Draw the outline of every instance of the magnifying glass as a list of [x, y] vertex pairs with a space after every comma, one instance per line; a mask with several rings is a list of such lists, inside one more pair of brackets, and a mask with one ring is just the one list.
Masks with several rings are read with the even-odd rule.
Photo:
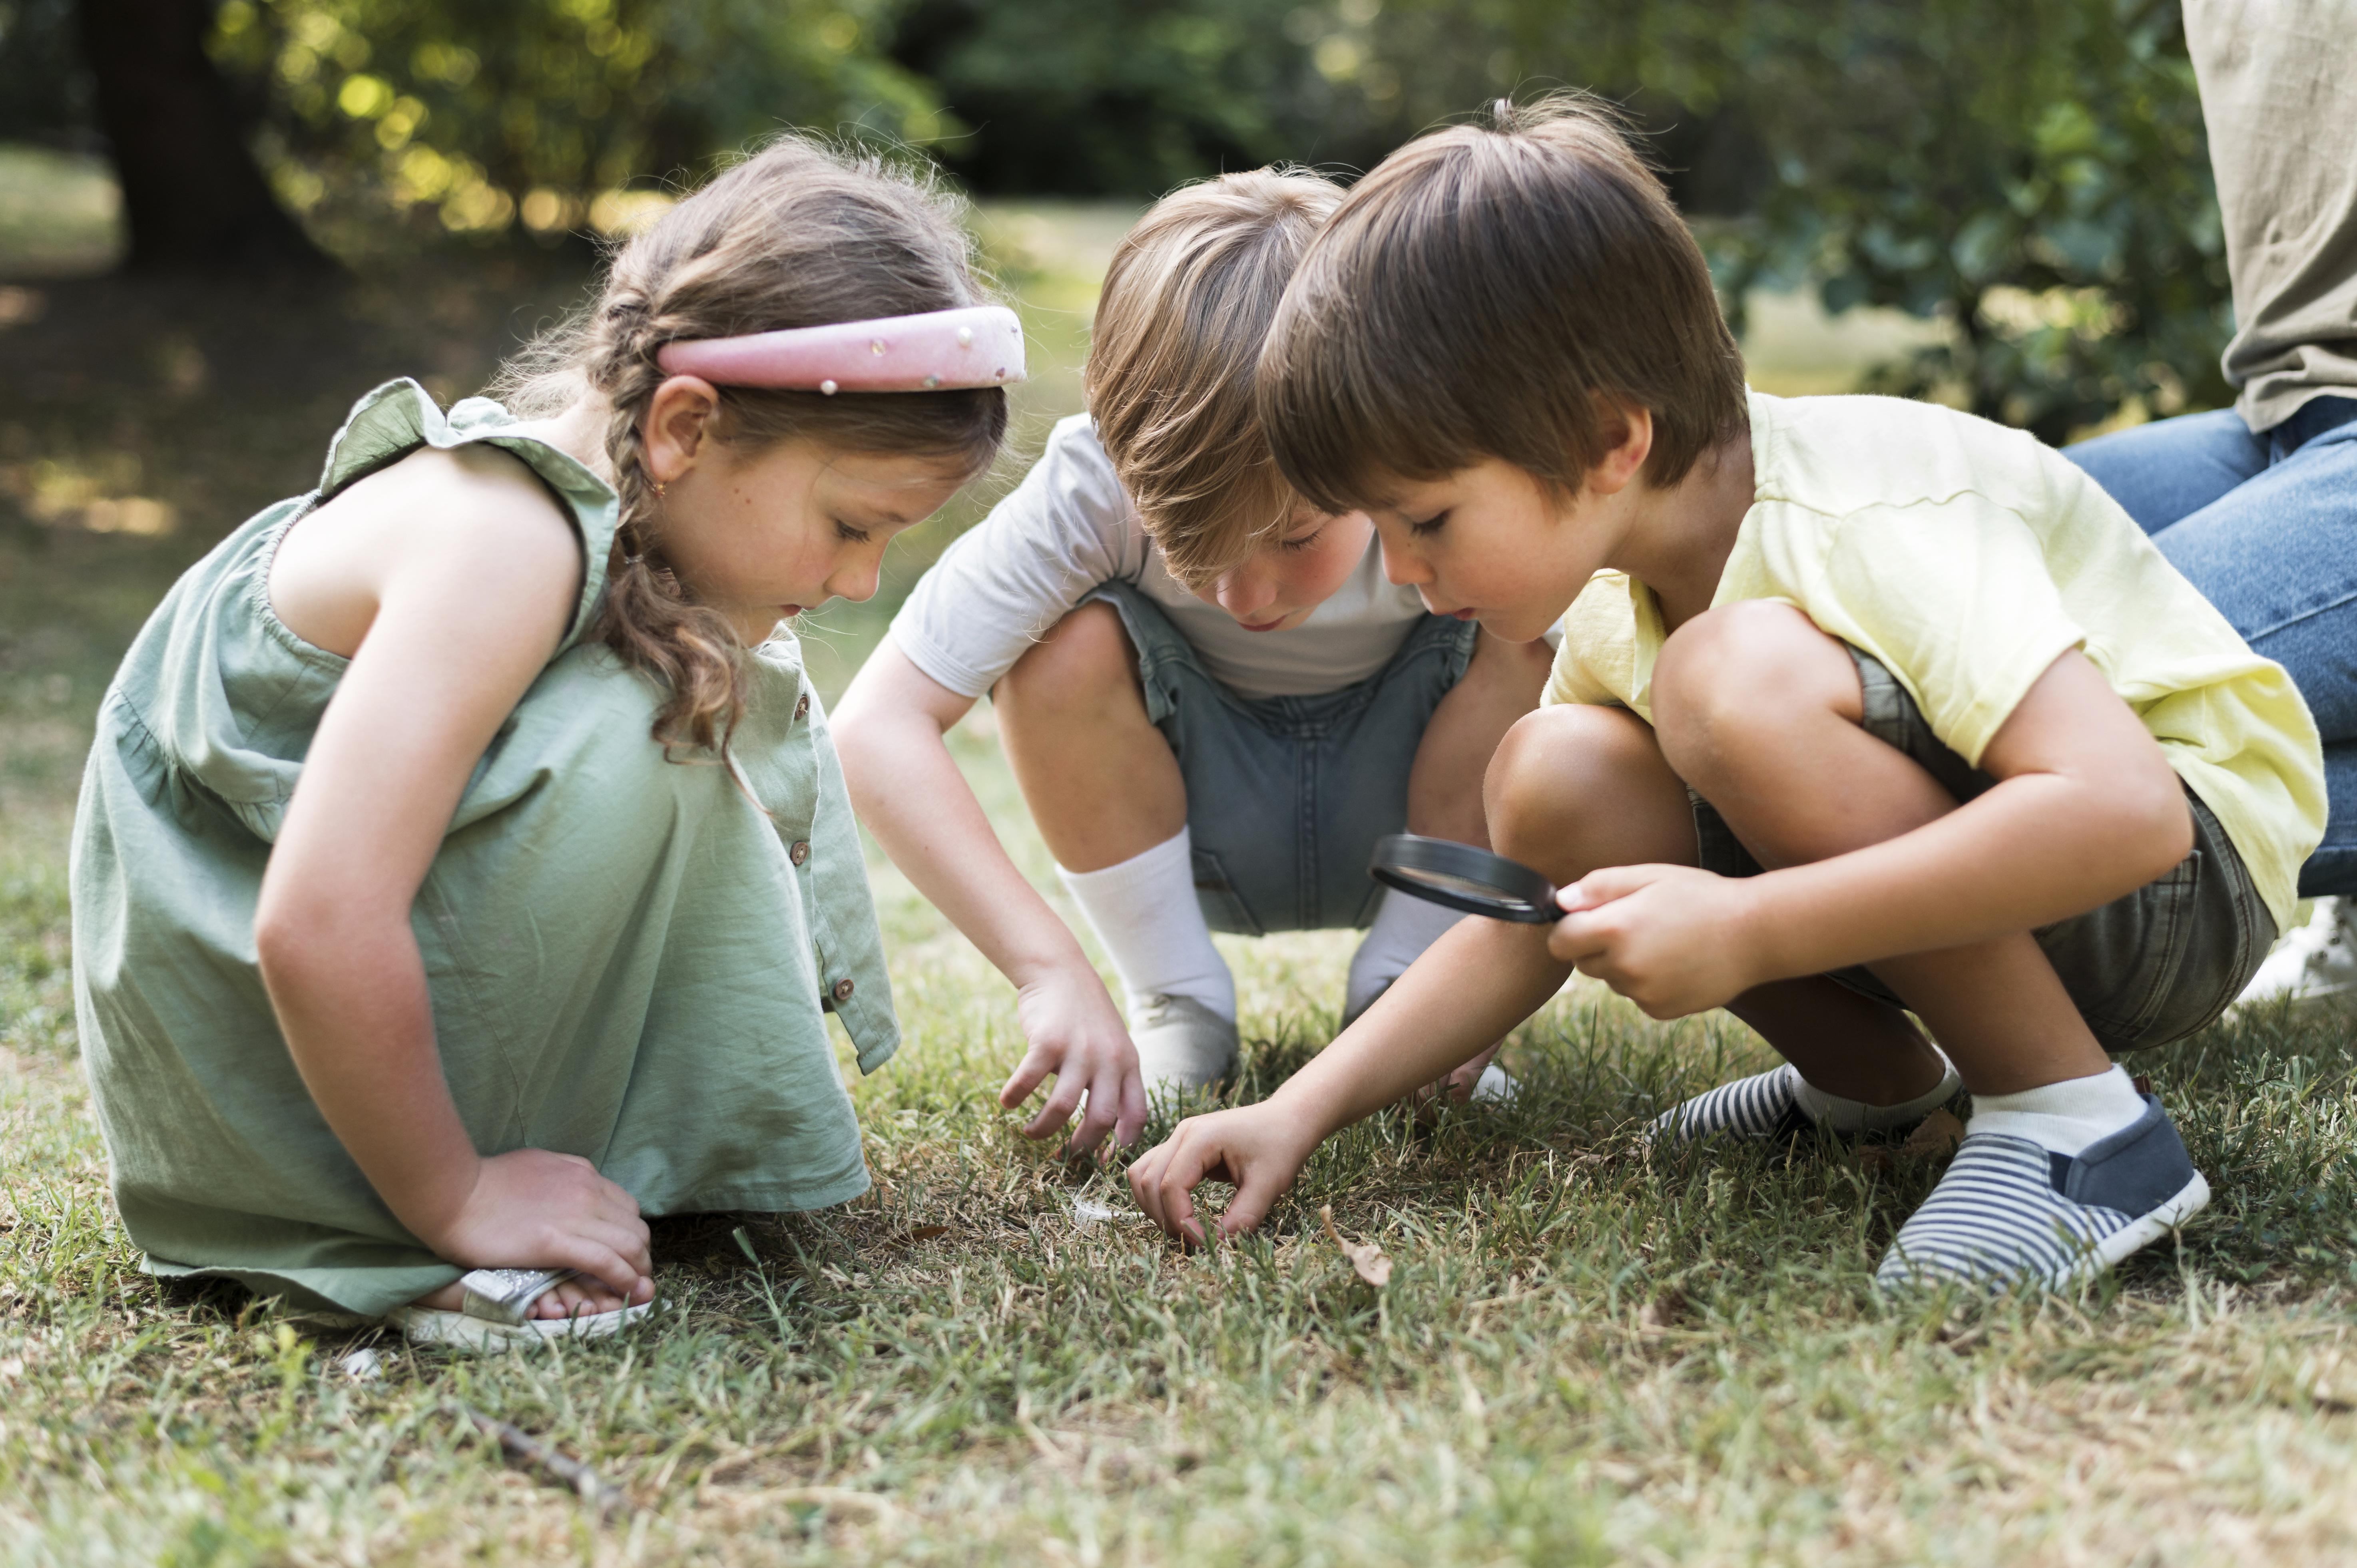
[[1516, 923], [1552, 924], [1564, 917], [1556, 900], [1557, 890], [1544, 875], [1521, 863], [1457, 842], [1404, 833], [1384, 836], [1374, 846], [1369, 875], [1385, 886], [1458, 910]]

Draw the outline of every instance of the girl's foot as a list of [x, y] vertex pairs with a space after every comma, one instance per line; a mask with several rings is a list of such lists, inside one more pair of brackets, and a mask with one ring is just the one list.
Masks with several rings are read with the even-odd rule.
[[[533, 1303], [529, 1314], [533, 1318], [556, 1320], [594, 1316], [640, 1305], [651, 1300], [652, 1283], [644, 1282], [630, 1300], [598, 1283], [577, 1276], [559, 1283]], [[457, 1282], [418, 1299], [411, 1305], [416, 1308], [456, 1313], [463, 1310], [463, 1286]]]
[[642, 1282], [629, 1299], [593, 1281], [572, 1279], [558, 1283], [533, 1303], [521, 1324], [496, 1323], [467, 1315], [462, 1284], [455, 1283], [388, 1313], [387, 1323], [412, 1343], [480, 1353], [495, 1353], [557, 1338], [578, 1339], [603, 1337], [616, 1333], [652, 1311], [652, 1282]]

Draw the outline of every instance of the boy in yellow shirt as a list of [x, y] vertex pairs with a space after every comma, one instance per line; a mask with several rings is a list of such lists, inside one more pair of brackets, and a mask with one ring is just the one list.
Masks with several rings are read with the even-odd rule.
[[1222, 1230], [1255, 1225], [1322, 1137], [1435, 1076], [1528, 1015], [1577, 967], [1665, 1019], [1724, 1004], [1762, 1034], [1787, 1064], [1674, 1108], [1656, 1126], [1667, 1139], [1896, 1133], [1965, 1087], [1975, 1112], [1955, 1161], [1880, 1263], [1881, 1283], [2074, 1284], [2172, 1230], [2209, 1197], [2164, 1111], [2106, 1057], [2187, 1036], [2221, 1014], [2266, 954], [2325, 817], [2319, 746], [2308, 710], [2281, 668], [2255, 655], [2091, 479], [2031, 438], [1941, 407], [1871, 398], [1779, 399], [1749, 392], [1701, 256], [1661, 188], [1606, 117], [1575, 101], [1430, 135], [1395, 153], [1355, 188], [1304, 259], [1271, 328], [1257, 382], [1262, 415], [1285, 473], [1315, 505], [1372, 512], [1393, 578], [1510, 640], [1565, 626], [1548, 704], [1510, 731], [1487, 776], [1493, 841], [1565, 888], [1554, 928], [1467, 920], [1436, 943], [1361, 1019], [1265, 1102], [1189, 1121], [1132, 1168], [1133, 1190], [1166, 1230], [1201, 1240], [1189, 1193], [1207, 1176], [1236, 1183]]

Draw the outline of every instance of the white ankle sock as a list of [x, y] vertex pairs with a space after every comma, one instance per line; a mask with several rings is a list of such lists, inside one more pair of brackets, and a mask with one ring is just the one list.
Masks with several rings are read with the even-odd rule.
[[1887, 1131], [1916, 1122], [1954, 1096], [1961, 1088], [1960, 1077], [1936, 1044], [1932, 1047], [1943, 1066], [1940, 1081], [1925, 1093], [1896, 1104], [1882, 1106], [1831, 1095], [1802, 1078], [1795, 1088], [1795, 1099], [1801, 1110], [1816, 1124], [1835, 1133], [1854, 1133]]
[[2006, 1095], [1975, 1095], [1968, 1132], [2004, 1134], [2033, 1142], [2052, 1152], [2073, 1156], [2099, 1140], [2133, 1124], [2144, 1113], [2145, 1104], [2126, 1069], [2115, 1065], [2104, 1072]]
[[1134, 1013], [1146, 997], [1157, 994], [1189, 997], [1232, 1022], [1237, 1011], [1234, 983], [1229, 969], [1213, 944], [1195, 891], [1189, 833], [1183, 828], [1176, 837], [1116, 865], [1080, 874], [1059, 867], [1060, 875], [1095, 930], [1125, 989], [1127, 1009]]
[[1460, 912], [1410, 896], [1386, 890], [1372, 925], [1358, 948], [1350, 966], [1345, 1005], [1346, 1016], [1356, 1016], [1442, 934], [1465, 917]]

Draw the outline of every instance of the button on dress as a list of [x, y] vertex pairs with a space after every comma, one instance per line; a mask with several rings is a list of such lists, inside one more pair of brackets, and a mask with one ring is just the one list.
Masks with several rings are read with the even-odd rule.
[[255, 959], [254, 914], [260, 882], [308, 746], [348, 662], [296, 637], [269, 604], [266, 574], [277, 544], [300, 516], [352, 481], [418, 448], [490, 443], [527, 462], [565, 504], [585, 550], [585, 583], [566, 637], [479, 762], [413, 907], [444, 1070], [462, 1121], [483, 1155], [533, 1146], [586, 1156], [653, 1215], [715, 1209], [789, 1210], [840, 1204], [868, 1187], [858, 1130], [823, 1017], [836, 1013], [866, 1072], [888, 1059], [899, 1039], [848, 795], [795, 639], [784, 634], [751, 652], [753, 700], [732, 746], [735, 774], [702, 754], [670, 762], [649, 733], [661, 689], [586, 635], [597, 614], [619, 507], [609, 486], [487, 399], [441, 411], [416, 383], [399, 380], [363, 397], [332, 444], [319, 489], [266, 509], [224, 541], [175, 585], [137, 639], [105, 697], [76, 816], [71, 868], [76, 997], [81, 1042], [123, 1221], [155, 1274], [225, 1276], [301, 1306], [375, 1316], [457, 1279], [382, 1202], [312, 1102], [278, 1030]]

